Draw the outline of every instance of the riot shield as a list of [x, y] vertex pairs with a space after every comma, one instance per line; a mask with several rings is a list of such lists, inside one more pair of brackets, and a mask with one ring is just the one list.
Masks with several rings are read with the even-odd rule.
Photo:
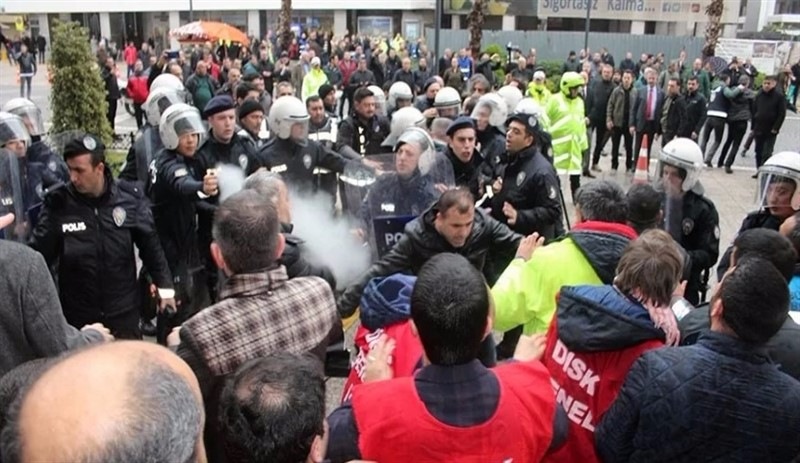
[[357, 225], [366, 241], [372, 247], [374, 255], [379, 258], [386, 254], [401, 238], [406, 224], [420, 215], [437, 201], [441, 193], [455, 186], [452, 164], [442, 155], [431, 150], [424, 153], [415, 165], [399, 158], [397, 154], [372, 156], [368, 160], [374, 164], [373, 177], [363, 175], [360, 182], [349, 181], [347, 172], [344, 180], [347, 199], [350, 204], [361, 201], [357, 216]]
[[14, 220], [0, 231], [0, 238], [24, 243], [30, 235], [41, 207], [41, 201], [26, 187], [26, 174], [23, 168], [24, 158], [8, 149], [0, 148], [0, 217], [9, 214], [14, 214]]

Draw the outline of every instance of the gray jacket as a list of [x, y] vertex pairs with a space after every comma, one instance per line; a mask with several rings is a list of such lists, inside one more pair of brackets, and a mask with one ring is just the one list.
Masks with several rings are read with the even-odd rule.
[[[611, 121], [614, 127], [627, 129], [631, 125], [630, 116], [630, 110], [633, 106], [636, 91], [633, 86], [627, 91], [619, 84], [612, 92], [608, 100], [606, 111], [606, 121]], [[628, 101], [628, 114], [625, 114], [625, 109], [626, 97]], [[626, 122], [626, 115], [628, 119]]]
[[80, 331], [68, 324], [63, 314], [56, 289], [43, 257], [35, 251], [18, 243], [0, 240], [0, 307], [4, 308], [0, 314], [0, 376], [22, 363], [38, 358], [55, 356], [67, 350], [102, 340], [102, 335], [94, 330]]

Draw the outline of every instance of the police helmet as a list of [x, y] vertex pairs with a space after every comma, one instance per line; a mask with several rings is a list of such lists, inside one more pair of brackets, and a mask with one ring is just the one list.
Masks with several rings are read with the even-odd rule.
[[375, 85], [372, 85], [366, 88], [373, 94], [375, 102], [375, 110], [376, 114], [384, 116], [387, 114], [387, 105], [386, 96], [384, 92], [380, 87]]
[[405, 100], [410, 102], [413, 98], [413, 93], [409, 85], [404, 82], [396, 82], [389, 88], [387, 105], [389, 110], [394, 110], [398, 104], [398, 100]]
[[434, 107], [438, 109], [460, 108], [461, 102], [461, 97], [458, 91], [452, 87], [448, 86], [441, 88], [434, 99]]
[[483, 95], [479, 98], [471, 115], [471, 118], [480, 121], [481, 119], [488, 118], [488, 124], [501, 130], [504, 130], [504, 125], [508, 115], [507, 103], [501, 96], [495, 93], [488, 93]]
[[159, 125], [159, 134], [163, 144], [166, 149], [173, 150], [178, 147], [180, 136], [187, 134], [198, 134], [200, 138], [199, 143], [204, 138], [206, 131], [199, 110], [194, 106], [183, 103], [178, 103], [168, 107], [163, 113]]
[[395, 144], [394, 151], [397, 152], [404, 143], [412, 144], [419, 148], [421, 154], [420, 155], [417, 167], [423, 175], [429, 173], [435, 162], [436, 146], [430, 135], [424, 130], [418, 127], [409, 127], [402, 133]]
[[25, 146], [29, 147], [31, 142], [29, 133], [22, 118], [9, 112], [0, 112], [0, 148], [5, 147], [8, 142], [16, 140], [24, 142]]
[[517, 104], [523, 99], [523, 94], [521, 90], [515, 86], [511, 85], [506, 85], [497, 90], [497, 94], [506, 102], [507, 106], [507, 113], [513, 113]]
[[[305, 143], [308, 131], [309, 115], [305, 104], [297, 97], [287, 95], [275, 100], [271, 106], [268, 118], [268, 125], [271, 133], [276, 135], [281, 139], [287, 139], [291, 138], [298, 143]], [[292, 136], [292, 128], [298, 124], [304, 127], [302, 134], [298, 133]]]
[[657, 178], [663, 179], [664, 164], [682, 169], [683, 180], [681, 185], [681, 189], [684, 193], [699, 187], [699, 178], [703, 165], [703, 155], [702, 151], [696, 142], [688, 138], [675, 138], [665, 145], [661, 150], [659, 160], [658, 174]]
[[[763, 209], [776, 208], [791, 206], [795, 211], [800, 209], [800, 152], [783, 151], [773, 155], [758, 169], [758, 206]], [[786, 194], [771, 194], [781, 183]]]
[[181, 80], [177, 76], [167, 73], [161, 74], [154, 79], [150, 87], [150, 93], [160, 88], [165, 88], [172, 89], [178, 92], [183, 92], [185, 88]]
[[161, 87], [150, 92], [147, 99], [144, 104], [144, 107], [148, 123], [153, 126], [159, 126], [162, 115], [167, 108], [174, 104], [180, 103], [184, 103], [184, 99], [180, 93], [174, 89], [165, 87]]
[[516, 106], [514, 112], [536, 116], [539, 122], [543, 127], [544, 130], [549, 130], [550, 121], [544, 108], [533, 98], [528, 97], [522, 99]]
[[583, 78], [579, 73], [575, 72], [566, 72], [561, 76], [560, 85], [561, 92], [568, 97], [570, 94], [570, 89], [583, 86], [586, 84]]
[[410, 127], [417, 127], [425, 129], [426, 120], [422, 113], [416, 107], [411, 106], [398, 109], [393, 113], [390, 126], [390, 133], [382, 145], [393, 147], [395, 146], [401, 134]]
[[30, 100], [26, 98], [12, 98], [3, 107], [1, 110], [15, 115], [21, 117], [26, 124], [27, 130], [31, 136], [43, 135], [45, 131], [43, 118], [41, 110]]

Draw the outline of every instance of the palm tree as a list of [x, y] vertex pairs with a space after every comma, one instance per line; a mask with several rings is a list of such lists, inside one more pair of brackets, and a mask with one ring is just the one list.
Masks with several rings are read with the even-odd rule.
[[278, 41], [281, 51], [288, 51], [292, 40], [291, 24], [292, 0], [281, 0], [281, 7], [278, 22]]
[[486, 8], [486, 0], [473, 0], [471, 12], [468, 14], [467, 19], [468, 26], [470, 33], [470, 40], [469, 45], [472, 52], [472, 56], [476, 58], [480, 56], [482, 36], [482, 31]]
[[724, 0], [712, 0], [707, 6], [705, 11], [708, 17], [708, 22], [705, 33], [705, 43], [702, 52], [704, 57], [715, 56], [715, 50], [721, 34], [722, 29], [722, 25], [721, 25], [724, 7]]

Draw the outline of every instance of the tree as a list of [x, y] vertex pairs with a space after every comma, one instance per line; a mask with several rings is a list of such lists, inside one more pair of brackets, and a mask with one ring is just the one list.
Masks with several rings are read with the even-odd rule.
[[108, 106], [104, 82], [101, 77], [99, 67], [90, 49], [88, 31], [76, 22], [61, 22], [56, 20], [52, 33], [50, 63], [49, 68], [52, 80], [52, 86], [50, 94], [50, 102], [52, 110], [52, 122], [51, 133], [58, 133], [74, 131], [83, 131], [99, 137], [107, 144], [111, 141], [113, 132], [106, 117]]
[[724, 0], [712, 0], [707, 6], [705, 11], [708, 18], [708, 23], [705, 32], [705, 43], [702, 52], [704, 57], [715, 56], [715, 52], [722, 30], [722, 17], [724, 9]]
[[291, 24], [292, 0], [281, 0], [281, 7], [278, 20], [278, 43], [279, 41], [281, 51], [288, 51], [290, 45], [292, 40]]
[[472, 8], [467, 17], [467, 21], [470, 34], [470, 39], [469, 46], [472, 52], [472, 56], [477, 60], [480, 56], [482, 36], [482, 31], [486, 9], [486, 0], [473, 0]]

